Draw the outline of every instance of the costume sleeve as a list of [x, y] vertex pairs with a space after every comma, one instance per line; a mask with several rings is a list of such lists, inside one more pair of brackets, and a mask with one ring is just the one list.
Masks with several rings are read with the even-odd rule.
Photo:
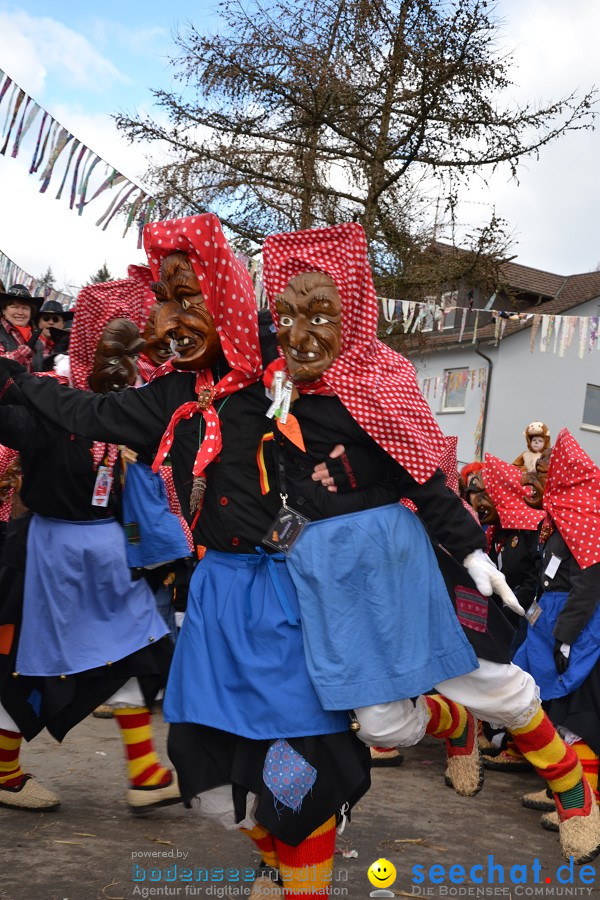
[[553, 633], [556, 639], [569, 645], [573, 644], [594, 613], [600, 599], [600, 562], [582, 570], [571, 553], [567, 562], [570, 568], [570, 581], [571, 585], [566, 603], [557, 620]]
[[423, 484], [417, 482], [403, 469], [400, 477], [402, 496], [413, 501], [431, 536], [447, 550], [457, 561], [462, 562], [467, 555], [476, 549], [485, 549], [486, 545], [485, 535], [481, 527], [464, 507], [459, 497], [446, 485], [443, 473], [439, 468], [430, 479]]
[[18, 451], [27, 450], [43, 443], [44, 434], [48, 431], [43, 427], [37, 429], [34, 415], [23, 406], [7, 406], [0, 407], [0, 444]]
[[515, 590], [515, 594], [522, 607], [527, 610], [535, 598], [539, 590], [539, 585], [541, 565], [542, 559], [538, 544], [538, 531], [531, 531], [526, 533], [525, 540], [527, 551], [527, 559], [530, 563], [525, 577]]
[[524, 470], [525, 468], [524, 454], [520, 454], [513, 462], [512, 465]]
[[73, 389], [59, 384], [55, 379], [37, 377], [19, 373], [13, 379], [26, 401], [40, 416], [50, 421], [55, 425], [80, 436], [110, 443], [124, 443], [136, 450], [151, 450], [157, 446], [168, 423], [172, 412], [165, 397], [168, 376], [137, 389], [131, 388], [122, 392], [103, 395]]

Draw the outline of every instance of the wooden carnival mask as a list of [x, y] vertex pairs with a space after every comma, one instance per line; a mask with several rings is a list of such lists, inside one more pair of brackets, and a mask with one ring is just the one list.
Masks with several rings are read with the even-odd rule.
[[279, 321], [277, 335], [279, 344], [283, 351], [288, 371], [292, 379], [301, 382], [310, 382], [318, 380], [340, 354], [342, 342], [342, 302], [333, 278], [323, 273], [311, 272], [299, 275], [291, 279], [283, 293], [276, 297], [276, 309]]
[[136, 325], [128, 319], [115, 318], [106, 325], [99, 340], [95, 353], [92, 373], [89, 378], [90, 389], [97, 393], [107, 393], [111, 391], [120, 391], [135, 384], [138, 375], [137, 358], [146, 345]]
[[221, 354], [221, 344], [212, 316], [208, 310], [196, 275], [186, 253], [176, 252], [164, 257], [161, 264], [160, 281], [151, 285], [159, 303], [154, 320], [154, 330], [157, 342], [170, 345], [172, 363], [175, 368], [185, 371], [199, 371], [215, 364]]

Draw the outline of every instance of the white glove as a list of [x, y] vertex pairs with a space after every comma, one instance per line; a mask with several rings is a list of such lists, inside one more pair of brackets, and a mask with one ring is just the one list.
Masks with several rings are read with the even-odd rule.
[[183, 612], [175, 611], [174, 615], [176, 627], [180, 629], [182, 627], [185, 616], [185, 612]]
[[525, 616], [525, 611], [521, 606], [513, 592], [508, 585], [505, 577], [497, 568], [492, 561], [481, 549], [477, 549], [468, 555], [463, 562], [463, 566], [467, 569], [479, 592], [485, 596], [490, 596], [494, 593], [498, 594], [506, 607], [521, 616]]

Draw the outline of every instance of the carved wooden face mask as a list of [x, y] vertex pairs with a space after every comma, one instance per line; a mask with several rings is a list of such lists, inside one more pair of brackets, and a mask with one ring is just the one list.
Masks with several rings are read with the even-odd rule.
[[276, 309], [279, 319], [277, 335], [279, 344], [283, 351], [288, 371], [292, 379], [301, 382], [311, 382], [319, 379], [340, 354], [342, 341], [341, 321], [342, 317], [342, 307], [340, 295], [331, 277], [323, 273], [313, 272], [299, 275], [291, 280], [283, 292], [276, 299]]
[[543, 509], [543, 499], [550, 460], [552, 450], [549, 448], [544, 450], [536, 462], [536, 467], [534, 471], [524, 473], [521, 479], [521, 484], [530, 488], [531, 492], [530, 497], [525, 496], [524, 499], [529, 506], [535, 509]]
[[481, 471], [471, 477], [469, 481], [468, 492], [471, 504], [479, 518], [481, 525], [488, 525], [499, 524], [499, 517], [495, 505], [486, 490]]
[[155, 313], [154, 330], [157, 343], [169, 343], [173, 367], [185, 371], [199, 371], [213, 365], [220, 356], [221, 346], [218, 333], [211, 315], [206, 306], [197, 277], [186, 254], [177, 252], [167, 256], [162, 260], [160, 272], [161, 281], [153, 284], [152, 288], [160, 305]]
[[89, 378], [90, 389], [98, 393], [107, 393], [113, 391], [120, 391], [135, 384], [138, 375], [137, 358], [139, 354], [146, 347], [137, 327], [129, 319], [117, 318], [110, 321], [103, 331], [96, 349], [92, 373]]
[[167, 336], [170, 329], [176, 328], [178, 305], [172, 302], [163, 304], [161, 316], [167, 330], [165, 336], [160, 340], [156, 333], [156, 315], [161, 308], [157, 305], [152, 307], [143, 334], [143, 338], [146, 343], [144, 353], [155, 366], [160, 366], [172, 357], [171, 344], [171, 338]]
[[7, 467], [4, 473], [0, 477], [0, 505], [4, 504], [7, 500], [11, 491], [17, 492], [20, 490], [22, 481], [21, 476], [21, 467], [19, 458], [17, 456]]

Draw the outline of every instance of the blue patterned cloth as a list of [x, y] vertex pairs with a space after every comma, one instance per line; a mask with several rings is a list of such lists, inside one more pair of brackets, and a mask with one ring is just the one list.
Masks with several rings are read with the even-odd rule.
[[269, 788], [275, 799], [296, 812], [300, 810], [304, 798], [314, 785], [317, 775], [316, 769], [284, 739], [278, 739], [269, 749], [266, 755], [263, 771], [263, 778], [265, 785]]

